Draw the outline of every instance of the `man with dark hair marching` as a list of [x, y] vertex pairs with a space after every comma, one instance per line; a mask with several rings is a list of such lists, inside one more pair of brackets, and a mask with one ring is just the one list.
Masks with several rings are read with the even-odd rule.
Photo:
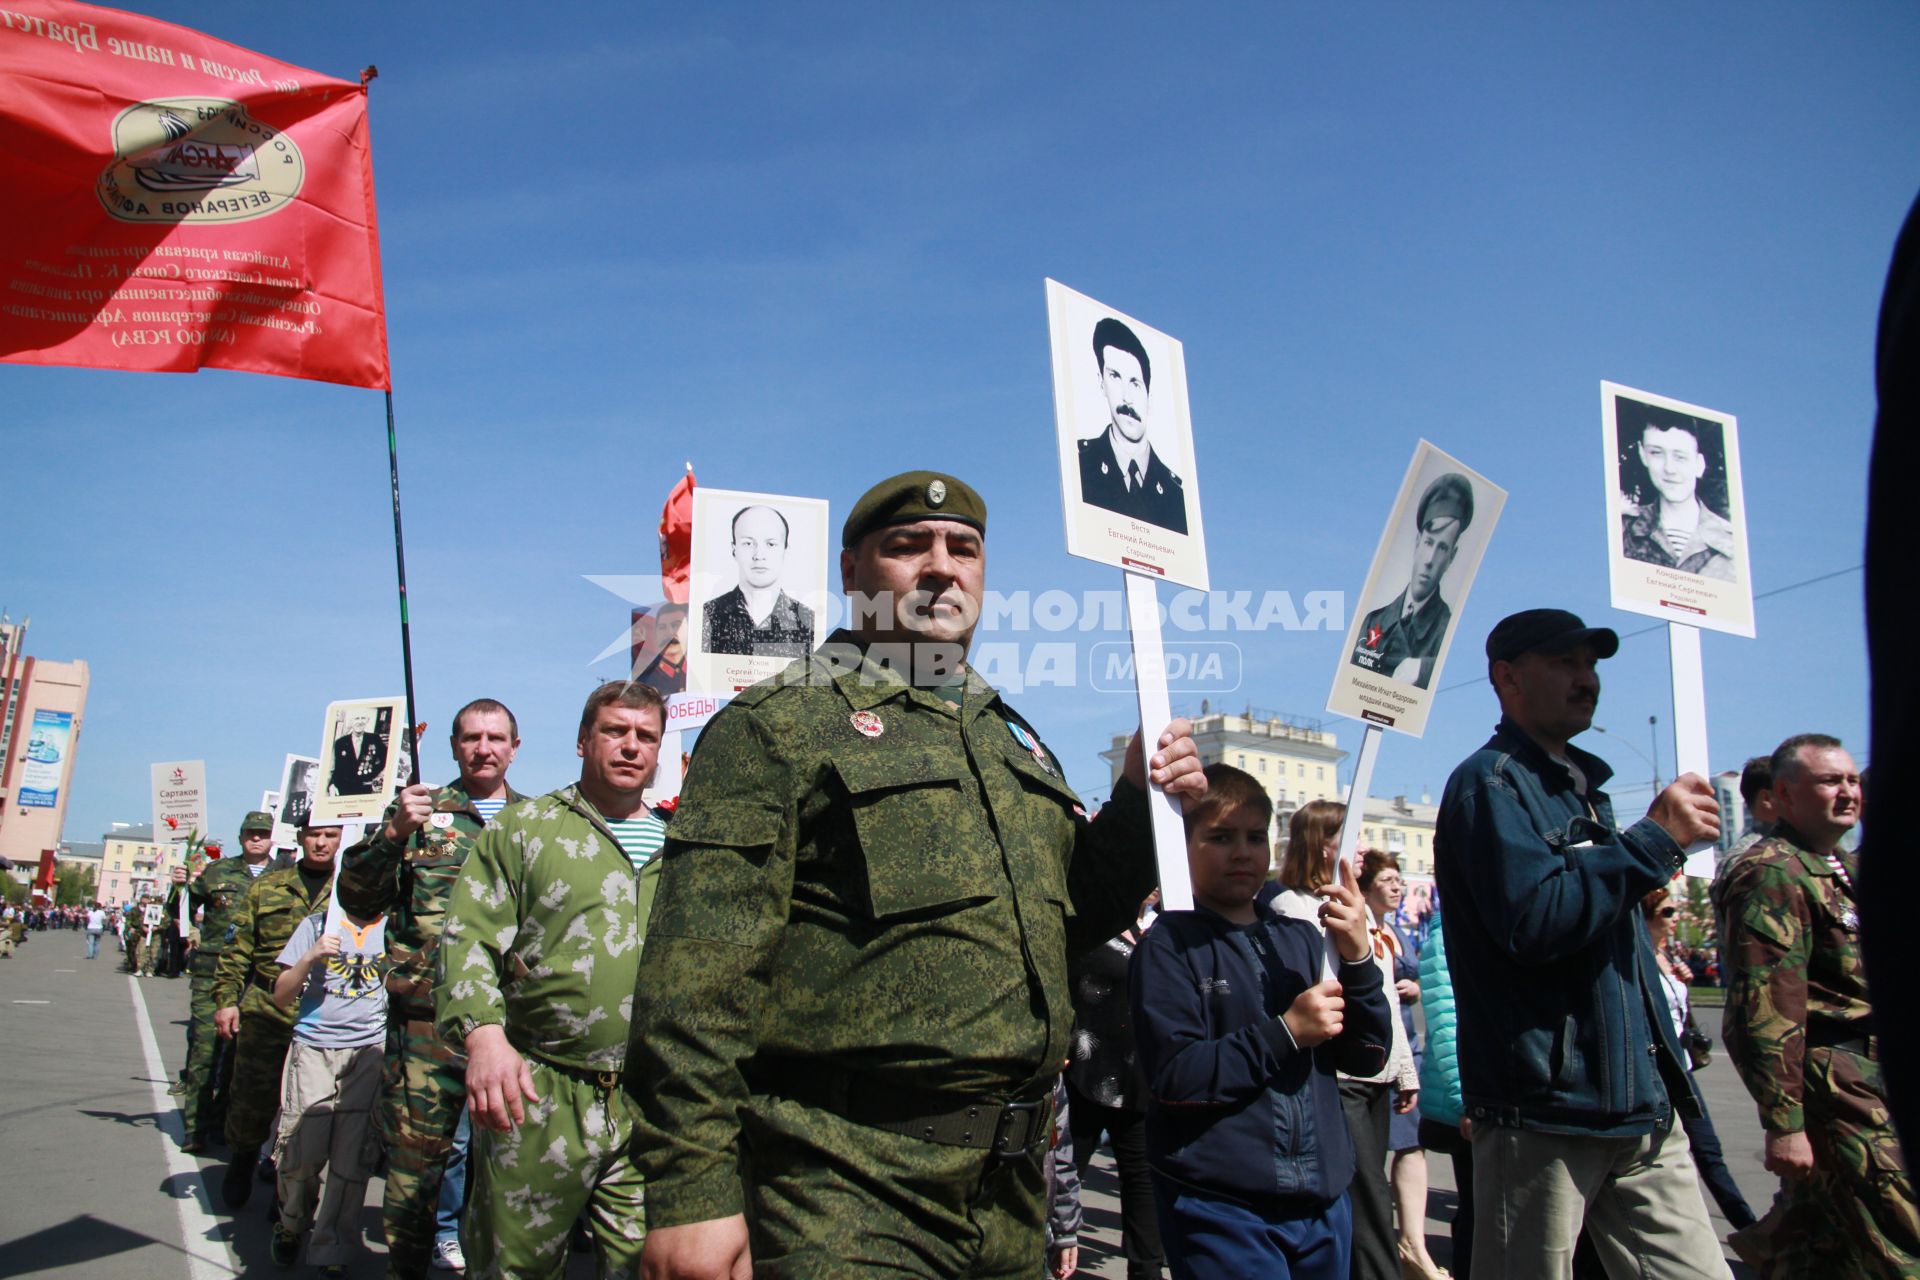
[[1777, 825], [1734, 869], [1726, 889], [1729, 976], [1724, 1032], [1729, 1055], [1755, 1100], [1766, 1136], [1764, 1163], [1784, 1184], [1774, 1213], [1730, 1240], [1738, 1253], [1768, 1277], [1920, 1275], [1920, 1209], [1892, 1127], [1860, 948], [1855, 856], [1839, 846], [1861, 813], [1861, 783], [1854, 761], [1836, 737], [1803, 733], [1783, 741], [1769, 762]]
[[637, 1276], [645, 1230], [641, 1179], [630, 1144], [639, 1107], [621, 1086], [637, 970], [665, 836], [664, 818], [644, 804], [643, 793], [653, 780], [664, 727], [665, 705], [658, 691], [643, 683], [617, 680], [597, 687], [583, 708], [577, 747], [582, 764], [579, 782], [506, 808], [479, 837], [452, 893], [434, 988], [438, 1030], [467, 1054], [466, 1089], [473, 1131], [468, 1210], [461, 1233], [470, 1275], [476, 1279], [561, 1277], [565, 1272], [570, 1226], [585, 1211], [604, 1278]]
[[434, 963], [453, 886], [483, 827], [508, 804], [526, 799], [510, 787], [506, 775], [520, 744], [515, 716], [492, 698], [467, 703], [455, 716], [449, 742], [460, 776], [445, 787], [411, 784], [398, 795], [372, 834], [345, 852], [338, 890], [343, 908], [365, 920], [386, 915], [388, 1016], [380, 1121], [388, 1153], [383, 1212], [391, 1277], [417, 1280], [426, 1275], [435, 1246], [435, 1210], [465, 1099], [465, 1058], [434, 1030]]

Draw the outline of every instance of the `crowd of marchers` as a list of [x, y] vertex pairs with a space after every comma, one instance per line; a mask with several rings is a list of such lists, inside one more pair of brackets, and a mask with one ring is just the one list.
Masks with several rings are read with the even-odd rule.
[[[406, 787], [365, 839], [341, 851], [337, 828], [302, 827], [297, 858], [275, 863], [267, 814], [248, 815], [238, 856], [212, 862], [182, 892], [199, 928], [182, 1111], [190, 1150], [227, 1149], [219, 1189], [235, 1211], [271, 1182], [271, 1261], [345, 1270], [367, 1181], [382, 1167], [389, 1275], [559, 1276], [575, 1244], [595, 1249], [604, 1275], [675, 1276], [1068, 1276], [1078, 1265], [1076, 1178], [1104, 1138], [1119, 1170], [1128, 1275], [1440, 1276], [1425, 1237], [1427, 1149], [1452, 1158], [1460, 1191], [1450, 1261], [1459, 1276], [1729, 1276], [1706, 1197], [1738, 1228], [1728, 1243], [1765, 1276], [1915, 1275], [1920, 1263], [1912, 1188], [1890, 1130], [1858, 951], [1850, 832], [1861, 817], [1861, 781], [1843, 745], [1817, 733], [1791, 737], [1742, 776], [1755, 828], [1722, 863], [1713, 890], [1727, 993], [1725, 1048], [1756, 1100], [1781, 1194], [1756, 1220], [1729, 1176], [1691, 1069], [1711, 1047], [1687, 1009], [1690, 974], [1673, 956], [1674, 891], [1688, 850], [1718, 837], [1720, 814], [1706, 781], [1686, 775], [1623, 827], [1607, 794], [1608, 766], [1572, 743], [1590, 725], [1616, 635], [1554, 608], [1512, 615], [1484, 639], [1499, 725], [1450, 777], [1436, 824], [1437, 926], [1399, 930], [1401, 868], [1382, 850], [1336, 865], [1344, 807], [1319, 801], [1290, 813], [1276, 868], [1273, 798], [1252, 776], [1201, 760], [1184, 721], [1129, 747], [1109, 803], [1089, 813], [1038, 732], [964, 662], [985, 581], [986, 503], [957, 476], [913, 471], [869, 489], [842, 528], [842, 585], [882, 605], [729, 705], [701, 734], [672, 813], [647, 805], [665, 723], [662, 694], [641, 679], [599, 686], [581, 709], [576, 782], [536, 797], [508, 785], [519, 727], [504, 704], [480, 698], [452, 717], [453, 782]], [[1194, 909], [1157, 912], [1148, 786], [1181, 800]], [[881, 644], [927, 650], [907, 666], [873, 659]]]

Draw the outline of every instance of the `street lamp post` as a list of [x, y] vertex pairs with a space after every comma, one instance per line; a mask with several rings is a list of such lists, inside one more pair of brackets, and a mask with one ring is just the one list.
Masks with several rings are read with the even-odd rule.
[[[1600, 733], [1605, 734], [1633, 752], [1650, 765], [1652, 771], [1653, 794], [1657, 796], [1660, 790], [1660, 778], [1657, 757], [1658, 746], [1656, 737], [1651, 741], [1657, 756], [1650, 757], [1624, 738], [1612, 733], [1604, 727], [1594, 723], [1591, 728]], [[1658, 718], [1649, 716], [1650, 736], [1654, 733], [1653, 727]]]

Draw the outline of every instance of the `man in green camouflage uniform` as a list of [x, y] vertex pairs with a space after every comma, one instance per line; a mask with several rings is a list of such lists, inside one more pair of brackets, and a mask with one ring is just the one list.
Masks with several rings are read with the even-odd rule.
[[1730, 1242], [1751, 1263], [1771, 1277], [1839, 1276], [1920, 1277], [1920, 1213], [1889, 1117], [1858, 941], [1855, 859], [1838, 846], [1861, 812], [1859, 778], [1850, 755], [1831, 736], [1808, 734], [1787, 739], [1771, 759], [1778, 827], [1743, 859], [1727, 886], [1731, 950], [1724, 1034], [1730, 1057], [1756, 1100], [1766, 1137], [1765, 1166], [1783, 1178], [1781, 1201], [1758, 1228], [1771, 1222], [1766, 1257], [1736, 1234]]
[[387, 917], [389, 1024], [384, 1062], [380, 1120], [388, 1159], [383, 1208], [389, 1275], [397, 1280], [419, 1280], [427, 1274], [435, 1240], [435, 1215], [446, 1165], [465, 1100], [465, 1059], [434, 1028], [434, 990], [436, 956], [453, 887], [486, 821], [476, 805], [498, 800], [510, 805], [525, 800], [505, 780], [519, 743], [516, 720], [504, 704], [481, 698], [455, 715], [449, 741], [460, 773], [457, 782], [437, 788], [415, 783], [400, 793], [372, 835], [344, 852], [338, 890], [342, 906], [362, 918]]
[[202, 911], [198, 943], [188, 963], [191, 994], [182, 1111], [185, 1136], [182, 1150], [202, 1153], [223, 1130], [226, 1096], [233, 1070], [232, 1048], [215, 1030], [215, 977], [220, 957], [230, 948], [245, 892], [272, 863], [272, 816], [257, 810], [245, 816], [239, 830], [240, 857], [210, 860], [186, 888], [188, 918]]
[[214, 982], [215, 1026], [220, 1036], [234, 1040], [234, 1067], [229, 1087], [226, 1138], [232, 1154], [223, 1185], [223, 1196], [229, 1208], [242, 1208], [250, 1197], [254, 1170], [280, 1097], [281, 1075], [291, 1036], [294, 1013], [275, 1004], [270, 993], [280, 970], [278, 956], [303, 918], [327, 908], [340, 828], [303, 826], [299, 833], [301, 857], [294, 865], [260, 875], [248, 888], [235, 915], [227, 946], [217, 963]]
[[[1067, 1055], [1072, 1017], [1066, 959], [1120, 932], [1156, 881], [1140, 740], [1135, 736], [1110, 803], [1090, 821], [1035, 731], [964, 663], [984, 588], [985, 503], [955, 477], [914, 471], [876, 485], [855, 506], [842, 531], [841, 576], [854, 601], [854, 628], [737, 697], [702, 733], [672, 826], [635, 995], [631, 1087], [645, 1112], [635, 1149], [648, 1185], [648, 1277], [727, 1277], [750, 1264], [755, 1277], [928, 1276], [1031, 1277], [1043, 1271], [1043, 1188], [1053, 1081]], [[1153, 756], [1153, 780], [1179, 795], [1205, 792], [1187, 725], [1175, 720]]]
[[578, 747], [583, 763], [579, 783], [505, 808], [478, 838], [454, 888], [439, 953], [435, 993], [439, 1031], [467, 1054], [466, 1089], [472, 1129], [468, 1206], [460, 1238], [473, 1280], [563, 1276], [572, 1222], [585, 1209], [604, 1276], [637, 1276], [644, 1229], [642, 1183], [629, 1149], [637, 1108], [619, 1086], [625, 1061], [635, 977], [659, 862], [648, 859], [663, 837], [660, 818], [645, 807], [641, 794], [653, 777], [665, 719], [661, 694], [644, 684], [615, 682], [595, 690], [583, 710]]

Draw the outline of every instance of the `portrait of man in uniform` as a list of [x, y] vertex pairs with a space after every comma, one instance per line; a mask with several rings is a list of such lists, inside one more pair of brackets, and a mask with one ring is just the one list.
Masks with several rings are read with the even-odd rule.
[[1464, 476], [1450, 471], [1437, 477], [1427, 486], [1416, 509], [1411, 567], [1407, 584], [1393, 599], [1366, 615], [1350, 660], [1352, 664], [1427, 689], [1453, 615], [1439, 588], [1458, 552], [1461, 535], [1474, 520], [1473, 484]]
[[369, 795], [378, 791], [387, 766], [387, 738], [391, 730], [390, 712], [384, 709], [377, 712], [361, 709], [348, 712], [336, 726], [337, 730], [332, 746], [332, 761], [328, 781], [329, 794], [339, 796]]
[[306, 823], [312, 804], [315, 762], [295, 758], [288, 763], [281, 804], [277, 820], [296, 831]]
[[1718, 424], [1665, 406], [1644, 403], [1623, 396], [1617, 399], [1620, 491], [1627, 507], [1621, 517], [1622, 552], [1627, 558], [1726, 582], [1735, 581], [1736, 543], [1734, 527], [1729, 518], [1722, 430]]
[[1182, 481], [1154, 450], [1149, 437], [1151, 362], [1143, 344], [1126, 324], [1110, 316], [1097, 321], [1092, 334], [1092, 346], [1106, 408], [1106, 422], [1099, 434], [1078, 441], [1081, 498], [1084, 502], [1183, 535], [1189, 530]]
[[814, 619], [811, 609], [788, 596], [780, 584], [792, 533], [786, 516], [767, 505], [750, 505], [737, 510], [731, 520], [731, 549], [738, 573], [738, 585], [702, 607], [703, 651], [709, 653], [794, 658], [805, 657], [813, 649]]

